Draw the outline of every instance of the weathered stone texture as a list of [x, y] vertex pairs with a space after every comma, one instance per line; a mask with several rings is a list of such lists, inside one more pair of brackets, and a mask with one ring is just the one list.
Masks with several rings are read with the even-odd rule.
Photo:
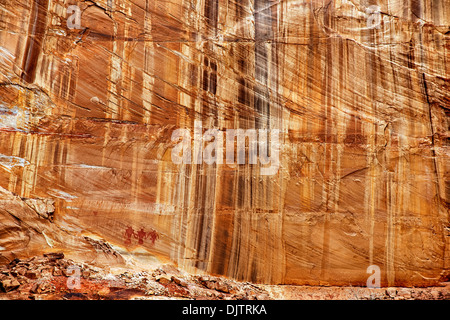
[[[382, 286], [428, 286], [449, 276], [449, 205], [450, 0], [373, 1], [215, 0], [118, 0], [78, 1], [82, 13], [80, 29], [68, 29], [66, 8], [76, 1], [20, 0], [0, 0], [0, 186], [21, 197], [53, 204], [52, 223], [36, 213], [35, 218], [74, 232], [94, 233], [117, 245], [130, 249], [144, 248], [161, 259], [169, 259], [188, 270], [199, 269], [241, 280], [273, 284], [366, 284], [368, 266], [377, 264], [382, 270]], [[194, 127], [194, 121], [202, 121], [204, 128], [268, 128], [281, 130], [280, 168], [275, 176], [260, 176], [259, 165], [175, 165], [171, 159], [173, 129]], [[16, 250], [27, 236], [11, 242], [15, 220], [1, 209], [9, 223], [7, 229], [0, 225], [0, 244], [3, 254]], [[153, 232], [153, 240], [127, 239], [126, 230], [131, 227], [134, 231]], [[368, 14], [369, 5], [380, 5], [380, 25], [368, 25], [377, 15]]]

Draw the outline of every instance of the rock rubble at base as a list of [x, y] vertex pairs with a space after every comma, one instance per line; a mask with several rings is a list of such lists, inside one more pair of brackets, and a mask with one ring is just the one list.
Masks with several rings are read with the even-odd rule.
[[187, 274], [170, 265], [164, 265], [152, 271], [125, 271], [114, 275], [108, 267], [101, 267], [64, 258], [64, 253], [51, 253], [25, 260], [16, 259], [5, 265], [0, 266], [0, 298], [7, 299], [118, 299], [153, 299], [165, 298], [188, 299], [237, 299], [244, 300], [271, 299], [263, 288], [253, 285], [216, 277], [210, 277]]
[[[374, 289], [347, 287], [282, 286], [268, 286], [236, 281], [220, 277], [208, 275], [195, 275], [184, 272], [169, 264], [161, 266], [153, 270], [145, 271], [125, 270], [121, 272], [113, 272], [110, 268], [67, 259], [62, 252], [56, 252], [33, 257], [29, 259], [15, 259], [8, 264], [0, 266], [0, 299], [24, 300], [29, 299], [62, 300], [118, 300], [141, 299], [185, 299], [208, 300], [259, 300], [282, 299], [310, 299], [407, 300], [450, 300], [450, 284], [444, 287], [416, 288], [398, 288], [394, 287]], [[273, 293], [280, 290], [285, 293], [277, 295]]]

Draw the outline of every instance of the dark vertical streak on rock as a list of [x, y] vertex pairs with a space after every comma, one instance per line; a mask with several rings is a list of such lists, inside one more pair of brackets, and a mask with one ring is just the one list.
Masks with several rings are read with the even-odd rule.
[[[441, 199], [438, 168], [436, 157], [435, 146], [435, 132], [433, 124], [432, 109], [432, 102], [429, 95], [427, 83], [425, 73], [421, 72], [418, 77], [421, 77], [422, 86], [428, 107], [428, 112], [430, 128], [431, 138], [432, 145], [431, 150], [433, 161], [434, 170], [436, 175], [436, 179], [435, 182], [437, 190], [439, 203]], [[420, 34], [420, 43], [419, 43], [421, 50], [421, 63], [423, 66], [424, 60], [424, 50], [423, 52], [424, 45], [423, 41], [422, 34]]]
[[219, 1], [217, 0], [208, 0], [206, 1], [205, 2], [205, 14], [207, 25], [209, 29], [208, 31], [210, 31], [215, 34], [217, 30], [218, 20], [218, 11]]
[[209, 67], [209, 61], [207, 57], [206, 56], [204, 57], [203, 72], [202, 87], [204, 91], [207, 91], [209, 88], [209, 77], [207, 68]]
[[37, 62], [39, 57], [46, 28], [46, 23], [48, 0], [34, 0], [30, 20], [27, 43], [26, 42], [25, 52], [22, 69], [21, 79], [29, 83], [33, 83], [35, 79]]
[[[210, 167], [204, 164], [197, 165], [196, 169], [199, 174], [196, 182], [197, 188], [200, 192], [197, 194], [195, 208], [199, 208], [199, 216], [195, 217], [198, 234], [195, 239], [197, 243], [195, 244], [196, 254], [195, 267], [200, 269], [205, 270], [209, 267], [209, 258], [213, 248], [211, 244], [214, 219], [214, 207], [217, 166]], [[214, 60], [214, 56], [212, 48], [212, 44], [207, 42], [203, 49], [203, 59], [201, 87], [204, 90], [201, 96], [202, 102], [202, 116], [213, 120], [217, 125], [217, 116], [218, 112], [215, 97], [211, 98], [210, 94], [215, 95], [217, 90], [217, 64]], [[206, 0], [204, 8], [204, 14], [206, 18], [206, 36], [217, 35], [218, 15], [218, 8], [219, 10], [218, 0]], [[212, 190], [206, 190], [212, 186]]]
[[[195, 237], [196, 244], [195, 246], [197, 255], [195, 262], [195, 266], [200, 269], [204, 269], [207, 264], [205, 262], [209, 254], [210, 224], [208, 220], [210, 216], [208, 211], [206, 207], [206, 185], [207, 183], [205, 175], [202, 174], [197, 181], [200, 190], [197, 194], [195, 204], [195, 208], [199, 208], [200, 214], [197, 221], [196, 225], [198, 237]], [[200, 170], [200, 166], [199, 164], [197, 170]]]
[[432, 104], [429, 97], [427, 84], [426, 80], [425, 73], [422, 73], [422, 83], [424, 90], [425, 95], [428, 106], [428, 113], [430, 126], [431, 138], [432, 145], [431, 150], [433, 161], [434, 170], [436, 174], [436, 186], [438, 195], [438, 199], [440, 202], [441, 196], [439, 182], [438, 166], [437, 165], [436, 161], [435, 142], [435, 132], [433, 124], [432, 109]]
[[73, 65], [72, 64], [72, 68], [70, 80], [69, 95], [67, 99], [70, 101], [74, 101], [75, 96], [76, 92], [77, 82], [78, 77], [77, 76], [78, 64], [77, 62], [79, 61], [75, 61]]
[[[239, 85], [238, 88], [238, 103], [248, 106], [250, 102], [249, 94], [249, 90], [247, 86], [247, 84], [244, 78], [239, 76], [237, 80]], [[246, 64], [244, 59], [239, 57], [238, 62], [238, 69], [240, 73], [244, 74], [246, 71]]]
[[211, 70], [209, 87], [209, 91], [214, 95], [216, 94], [217, 90], [217, 64], [213, 61], [211, 61]]
[[[204, 55], [203, 76], [203, 87], [204, 92], [209, 92], [215, 95], [217, 87], [217, 64], [210, 58], [214, 57], [211, 43], [206, 42], [203, 51]], [[208, 38], [213, 37], [214, 39], [217, 35], [218, 17], [219, 4], [218, 0], [206, 0], [204, 7], [204, 15], [206, 19], [206, 30], [205, 34]], [[203, 115], [212, 116], [216, 119], [217, 117], [217, 111], [216, 102], [211, 100], [208, 95], [204, 95], [202, 103]]]
[[256, 82], [254, 90], [255, 94], [254, 109], [259, 115], [256, 119], [256, 128], [261, 128], [268, 127], [269, 123], [269, 118], [270, 108], [268, 87], [268, 75], [269, 71], [268, 60], [268, 54], [267, 46], [273, 38], [271, 5], [273, 1], [267, 0], [255, 0], [255, 12], [254, 16], [255, 24], [255, 76]]
[[411, 0], [411, 11], [412, 17], [411, 15], [411, 20], [415, 22], [419, 20], [419, 18], [422, 18], [422, 6], [421, 1], [417, 0]]

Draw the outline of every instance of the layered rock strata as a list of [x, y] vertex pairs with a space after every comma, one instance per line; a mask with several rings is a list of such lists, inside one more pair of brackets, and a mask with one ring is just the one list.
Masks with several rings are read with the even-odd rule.
[[[382, 286], [430, 286], [449, 277], [449, 151], [450, 63], [450, 4], [448, 0], [376, 1], [261, 0], [241, 1], [201, 0], [197, 1], [103, 0], [94, 1], [2, 0], [0, 4], [0, 183], [5, 195], [0, 230], [0, 244], [3, 256], [29, 255], [27, 239], [40, 243], [57, 242], [62, 231], [83, 239], [83, 233], [95, 234], [129, 251], [143, 250], [161, 260], [171, 260], [187, 271], [199, 270], [240, 280], [271, 284], [336, 285], [366, 285], [368, 266], [379, 266]], [[279, 168], [274, 175], [261, 175], [261, 164], [173, 163], [173, 131], [181, 128], [193, 131], [200, 120], [204, 129], [253, 129], [280, 130]], [[7, 212], [9, 203], [20, 206], [33, 222], [22, 222]], [[21, 228], [37, 224], [32, 236], [19, 236]], [[60, 229], [48, 234], [43, 228]]]

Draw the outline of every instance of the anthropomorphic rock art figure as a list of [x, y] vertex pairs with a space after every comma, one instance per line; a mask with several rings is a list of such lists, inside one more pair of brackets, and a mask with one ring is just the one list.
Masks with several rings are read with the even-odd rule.
[[146, 239], [147, 238], [147, 234], [144, 230], [144, 228], [140, 228], [142, 229], [138, 231], [136, 235], [135, 233], [135, 238], [139, 239], [138, 240], [138, 244], [144, 244], [144, 239]]
[[126, 245], [130, 245], [131, 244], [131, 240], [134, 235], [135, 237], [135, 232], [133, 228], [130, 226], [128, 226], [128, 227], [125, 231], [124, 235], [125, 239], [125, 243]]
[[158, 233], [154, 230], [152, 229], [151, 231], [147, 233], [147, 237], [149, 237], [152, 243], [152, 245], [154, 245], [156, 240], [160, 237], [159, 236]]
[[144, 244], [144, 240], [148, 238], [151, 242], [153, 246], [159, 237], [159, 235], [154, 229], [150, 229], [150, 231], [146, 232], [144, 228], [142, 226], [140, 230], [136, 232], [131, 226], [128, 226], [124, 233], [125, 245], [131, 245], [132, 241], [133, 238], [137, 239], [139, 245], [143, 245]]

